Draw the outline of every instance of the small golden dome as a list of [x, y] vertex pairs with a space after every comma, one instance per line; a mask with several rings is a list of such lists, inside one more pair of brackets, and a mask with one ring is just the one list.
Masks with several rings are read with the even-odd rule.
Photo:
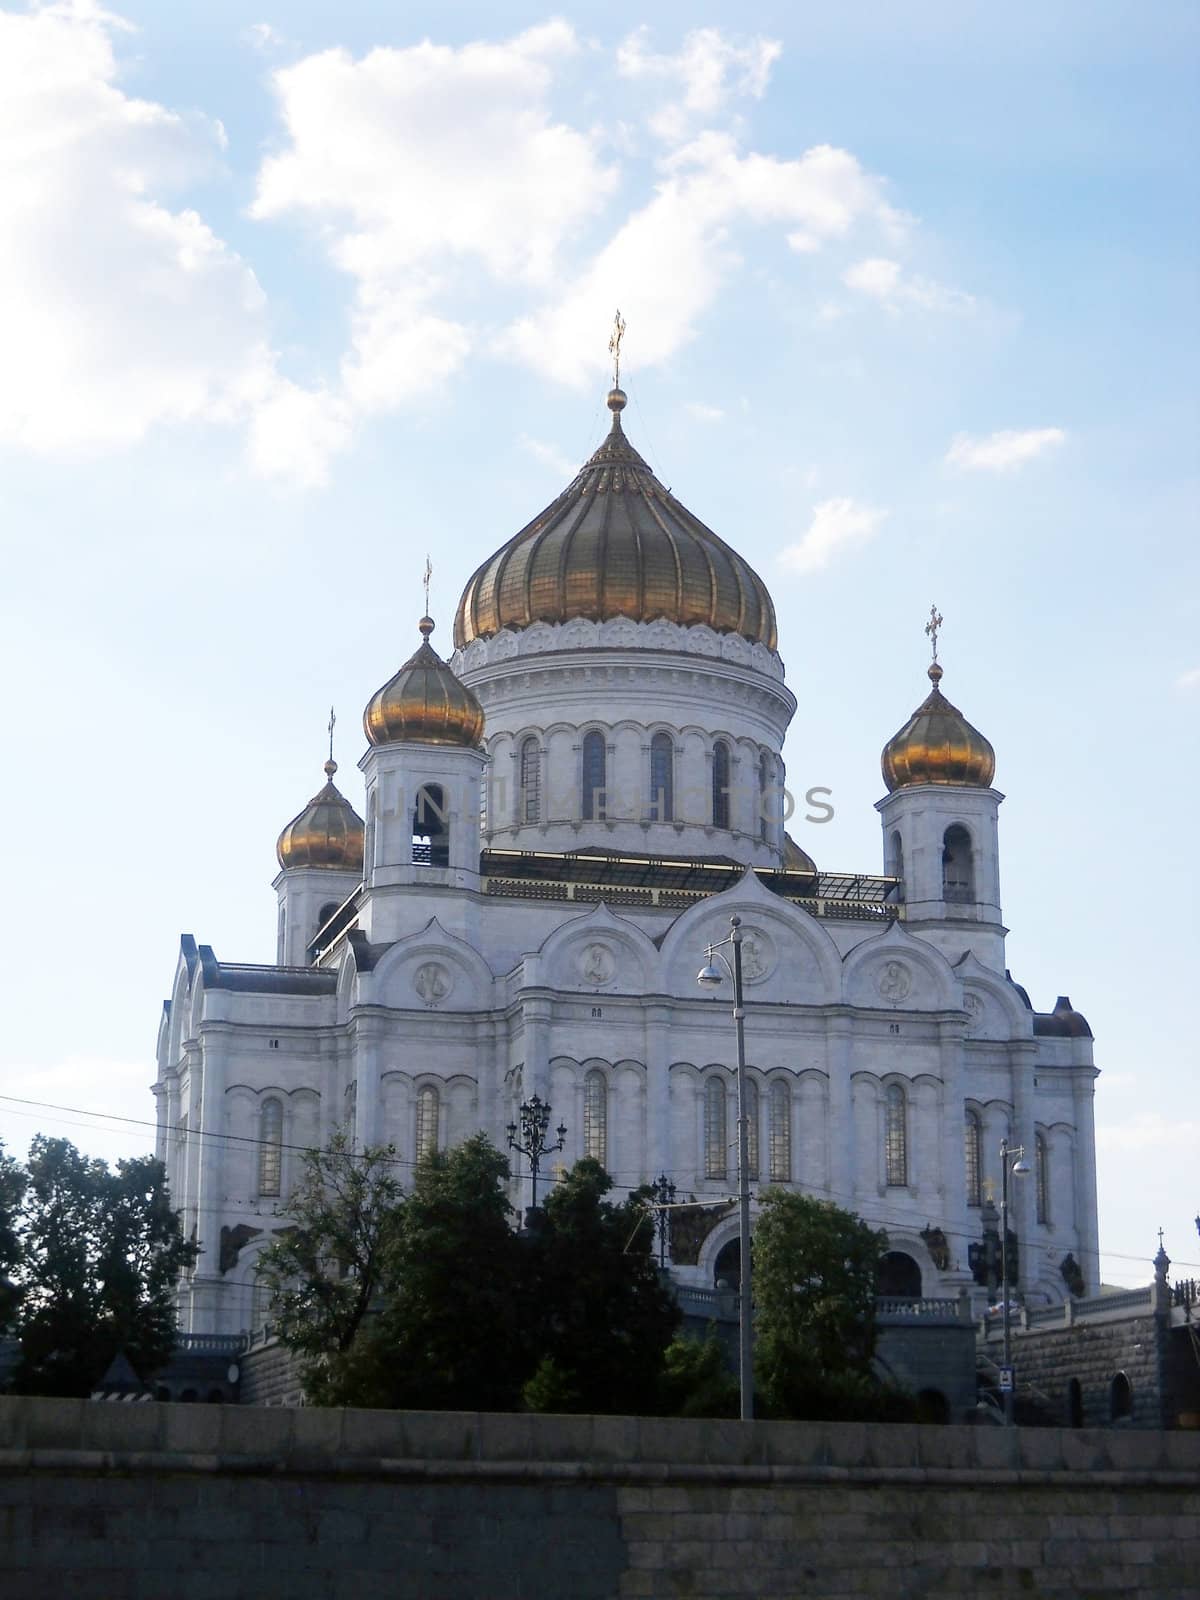
[[401, 742], [416, 742], [477, 747], [483, 732], [484, 714], [479, 701], [430, 646], [429, 637], [436, 625], [427, 615], [420, 620], [419, 629], [423, 637], [419, 648], [390, 681], [374, 694], [364, 711], [363, 720], [367, 741], [375, 746]]
[[989, 741], [942, 695], [939, 685], [944, 672], [935, 660], [928, 670], [933, 690], [904, 726], [885, 745], [881, 758], [882, 774], [889, 793], [901, 787], [933, 783], [989, 788], [995, 772], [995, 753]]
[[658, 480], [624, 435], [620, 415], [626, 404], [625, 391], [614, 387], [606, 399], [613, 416], [610, 433], [565, 491], [544, 511], [477, 569], [465, 588], [455, 619], [454, 640], [458, 649], [506, 628], [520, 631], [536, 622], [558, 623], [576, 617], [599, 621], [622, 616], [647, 623], [663, 617], [682, 626], [703, 625], [777, 648], [776, 614], [765, 584], [742, 557], [683, 506]]
[[319, 867], [361, 873], [364, 859], [364, 823], [332, 781], [338, 765], [331, 759], [324, 764], [327, 782], [302, 811], [285, 826], [277, 841], [277, 858], [282, 868]]

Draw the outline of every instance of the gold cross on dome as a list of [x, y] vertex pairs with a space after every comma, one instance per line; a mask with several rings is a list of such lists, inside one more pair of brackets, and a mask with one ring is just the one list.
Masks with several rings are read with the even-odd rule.
[[430, 600], [430, 585], [433, 571], [431, 561], [429, 555], [427, 555], [423, 577], [425, 600], [425, 615], [429, 616]]
[[336, 722], [335, 710], [331, 704], [328, 727], [329, 743], [329, 760], [333, 761], [333, 743], [334, 729]]
[[626, 326], [625, 322], [618, 308], [615, 314], [612, 334], [608, 345], [609, 353], [613, 356], [614, 367], [613, 388], [620, 388], [620, 349]]
[[924, 631], [931, 641], [933, 662], [937, 662], [937, 637], [944, 620], [938, 611], [936, 605], [931, 605], [930, 621], [925, 625]]

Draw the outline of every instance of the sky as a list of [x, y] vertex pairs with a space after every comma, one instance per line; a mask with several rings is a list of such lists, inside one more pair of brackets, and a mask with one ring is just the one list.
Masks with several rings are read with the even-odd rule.
[[1190, 0], [1012, 0], [1006, 7], [944, 0], [624, 6], [290, 1], [274, 10], [223, 0], [17, 6], [0, 0], [0, 648], [7, 691], [5, 1023], [0, 1051], [0, 1137], [18, 1155], [39, 1130], [111, 1159], [152, 1149], [154, 1035], [185, 930], [229, 960], [274, 959], [276, 834], [319, 786], [331, 702], [342, 788], [361, 810], [361, 707], [415, 647], [426, 553], [442, 651], [464, 580], [564, 486], [604, 433], [610, 326], [621, 307], [627, 434], [667, 485], [750, 560], [771, 587], [796, 714], [785, 751], [791, 789], [830, 788], [833, 819], [792, 829], [823, 869], [881, 871], [879, 749], [927, 692], [925, 618], [938, 605], [945, 692], [996, 746], [1009, 964], [1040, 1010], [1067, 993], [1095, 1030], [1102, 1273], [1109, 1283], [1146, 1282], [1160, 1226], [1179, 1275], [1199, 1276], [1196, 792], [1200, 711], [1200, 574], [1197, 559], [1197, 10]]

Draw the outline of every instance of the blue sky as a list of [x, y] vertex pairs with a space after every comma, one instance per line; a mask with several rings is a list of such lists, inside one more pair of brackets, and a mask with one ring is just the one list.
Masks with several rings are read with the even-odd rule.
[[[1143, 1281], [1161, 1224], [1178, 1263], [1200, 1262], [1194, 985], [1200, 628], [1197, 571], [1197, 11], [1189, 4], [658, 5], [642, 14], [603, 6], [296, 4], [260, 10], [209, 4], [0, 7], [0, 524], [9, 741], [6, 1093], [30, 1100], [149, 1118], [154, 1027], [183, 929], [235, 960], [273, 956], [275, 835], [318, 785], [331, 700], [345, 790], [356, 800], [360, 707], [412, 648], [426, 550], [443, 649], [462, 581], [554, 495], [603, 433], [608, 330], [616, 304], [625, 312], [629, 435], [685, 503], [750, 557], [773, 591], [797, 714], [786, 751], [793, 788], [831, 787], [835, 819], [796, 832], [822, 867], [878, 870], [879, 748], [923, 696], [929, 603], [943, 611], [944, 689], [996, 746], [1010, 966], [1042, 1009], [1067, 992], [1097, 1033], [1102, 1252], [1108, 1281]], [[0, 1135], [15, 1150], [41, 1128], [108, 1156], [142, 1150], [145, 1129], [0, 1101]]]

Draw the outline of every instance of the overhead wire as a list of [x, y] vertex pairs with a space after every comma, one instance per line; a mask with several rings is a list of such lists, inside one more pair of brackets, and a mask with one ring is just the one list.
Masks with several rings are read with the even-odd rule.
[[[65, 1124], [82, 1128], [94, 1127], [98, 1123], [116, 1123], [160, 1133], [160, 1125], [156, 1121], [0, 1093], [0, 1104], [29, 1107], [29, 1112], [12, 1111], [10, 1115], [31, 1117], [35, 1111], [53, 1111], [95, 1120]], [[162, 1130], [177, 1144], [207, 1140], [232, 1145], [278, 1149], [301, 1154], [331, 1155], [329, 1148], [286, 1141], [265, 1140], [257, 1136], [217, 1130], [182, 1128], [176, 1124]], [[856, 1210], [858, 1197], [846, 1191], [823, 1187], [819, 1197], [844, 1201], [862, 1220], [883, 1228], [901, 1226], [912, 1229], [912, 1218], [894, 1208], [890, 1216]], [[1098, 1250], [1099, 1259], [1149, 1264], [1153, 1259], [1142, 1254], [1112, 1250]], [[700, 1195], [694, 1201], [675, 1201], [675, 1207], [735, 1204], [737, 1196], [719, 1197]], [[377, 1153], [374, 1158], [381, 1164], [415, 1170], [419, 1162], [394, 1154], [380, 1158]], [[609, 1173], [613, 1188], [630, 1194], [648, 1186], [645, 1182], [631, 1183], [618, 1181], [624, 1174]], [[947, 1239], [978, 1243], [980, 1237], [963, 1229], [940, 1229]], [[1018, 1236], [1018, 1245], [1029, 1250], [1045, 1249], [1044, 1241]], [[1172, 1266], [1200, 1270], [1200, 1262], [1172, 1259]], [[368, 1160], [368, 1152], [348, 1150], [340, 1152], [349, 1159]], [[562, 1182], [562, 1175], [552, 1171], [542, 1176], [545, 1183]], [[677, 1188], [686, 1187], [686, 1180], [677, 1181]], [[693, 1175], [693, 1181], [710, 1181]], [[659, 1209], [652, 1204], [647, 1209]]]

